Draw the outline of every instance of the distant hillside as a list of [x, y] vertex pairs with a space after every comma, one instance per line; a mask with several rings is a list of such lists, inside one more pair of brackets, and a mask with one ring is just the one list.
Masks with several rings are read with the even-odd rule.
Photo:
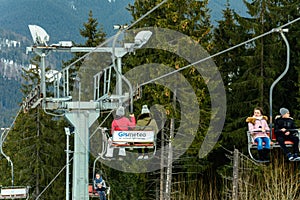
[[[55, 43], [64, 40], [72, 40], [77, 43], [84, 42], [79, 33], [79, 29], [82, 28], [83, 23], [87, 21], [89, 11], [92, 10], [94, 17], [98, 20], [99, 25], [103, 25], [104, 31], [110, 36], [117, 32], [111, 27], [115, 24], [130, 24], [132, 18], [130, 14], [126, 9], [129, 4], [133, 4], [134, 0], [116, 0], [112, 1], [104, 0], [46, 0], [42, 1], [38, 0], [0, 0], [0, 29], [10, 30], [31, 39], [28, 27], [29, 24], [35, 24], [44, 28], [50, 36], [50, 42]], [[209, 7], [211, 10], [212, 23], [216, 25], [215, 21], [222, 18], [222, 9], [225, 9], [226, 0], [209, 0]], [[230, 0], [231, 6], [238, 13], [242, 15], [246, 15], [246, 9], [242, 0]]]
[[14, 79], [10, 79], [0, 76], [0, 92], [1, 90], [0, 99], [0, 127], [8, 127], [12, 122], [14, 118], [14, 117], [19, 109], [20, 104], [22, 101], [22, 97], [20, 89], [21, 87], [21, 82]]
[[44, 28], [50, 36], [50, 42], [55, 43], [64, 40], [72, 40], [78, 43], [83, 42], [78, 30], [83, 27], [83, 23], [87, 21], [89, 11], [92, 10], [94, 17], [98, 20], [99, 25], [103, 25], [104, 31], [109, 35], [113, 35], [114, 32], [113, 27], [114, 24], [123, 24], [130, 23], [131, 17], [126, 8], [129, 3], [134, 1], [132, 0], [118, 0], [110, 2], [106, 0], [46, 0], [42, 1], [38, 0], [0, 0], [0, 29], [10, 30], [22, 35], [31, 38], [28, 27], [29, 24], [35, 24]]
[[[71, 40], [77, 43], [83, 43], [85, 39], [80, 36], [79, 31], [87, 20], [89, 11], [93, 10], [93, 17], [97, 19], [98, 23], [103, 26], [104, 31], [109, 36], [115, 35], [116, 31], [112, 28], [114, 24], [130, 24], [132, 18], [130, 14], [126, 9], [129, 4], [133, 4], [134, 0], [46, 0], [42, 1], [38, 0], [0, 0], [0, 80], [0, 87], [1, 91], [0, 100], [0, 126], [7, 126], [11, 123], [12, 119], [22, 100], [22, 95], [20, 91], [21, 83], [20, 74], [22, 67], [28, 66], [31, 56], [25, 54], [26, 47], [31, 45], [31, 36], [28, 27], [29, 24], [33, 24], [38, 25], [44, 28], [50, 36], [50, 44], [65, 40]], [[211, 13], [211, 21], [216, 26], [216, 20], [222, 19], [222, 11], [225, 7], [226, 1], [214, 0], [209, 0], [209, 6]], [[52, 54], [47, 57], [47, 62], [51, 62], [51, 67], [59, 68], [66, 55], [58, 54]], [[247, 15], [245, 7], [241, 0], [230, 0], [232, 8], [238, 13], [243, 16]]]

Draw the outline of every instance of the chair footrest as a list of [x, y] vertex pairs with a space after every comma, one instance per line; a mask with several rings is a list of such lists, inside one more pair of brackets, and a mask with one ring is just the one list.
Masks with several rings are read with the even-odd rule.
[[113, 143], [112, 145], [116, 147], [142, 147], [144, 146], [151, 147], [155, 145], [152, 143], [133, 143], [119, 144]]
[[127, 144], [118, 144], [114, 143], [111, 145], [116, 146], [130, 146], [132, 145], [125, 143]]
[[146, 143], [142, 144], [144, 143], [135, 144], [137, 143], [133, 144], [133, 146], [154, 146], [154, 144], [152, 143]]

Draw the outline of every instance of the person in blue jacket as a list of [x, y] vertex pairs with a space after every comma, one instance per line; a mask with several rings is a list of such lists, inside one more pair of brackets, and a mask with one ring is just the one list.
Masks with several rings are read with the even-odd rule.
[[94, 183], [94, 187], [95, 191], [99, 194], [100, 200], [106, 200], [106, 195], [105, 193], [106, 189], [106, 185], [104, 180], [100, 174], [98, 172], [95, 176]]

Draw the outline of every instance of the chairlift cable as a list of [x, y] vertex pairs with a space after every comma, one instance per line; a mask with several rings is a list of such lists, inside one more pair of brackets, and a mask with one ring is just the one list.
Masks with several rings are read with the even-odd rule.
[[[87, 53], [81, 57], [77, 59], [66, 67], [63, 69], [68, 69], [78, 62], [94, 52], [99, 48], [104, 46], [106, 44], [112, 41], [116, 36], [116, 35], [112, 37], [102, 43], [96, 47], [88, 53]], [[121, 31], [123, 32], [127, 30], [132, 27], [143, 19], [154, 11], [162, 5], [167, 2], [167, 0], [163, 0], [163, 1], [154, 7], [149, 11], [143, 15], [138, 19], [130, 25], [127, 25], [129, 26], [125, 28]]]
[[178, 69], [163, 75], [148, 81], [141, 84], [138, 86], [140, 87], [158, 80], [162, 78], [164, 78], [168, 76], [176, 73], [183, 70], [188, 68], [192, 66], [208, 60], [215, 57], [225, 53], [243, 45], [253, 41], [270, 34], [282, 28], [292, 24], [300, 20], [300, 17], [296, 19], [283, 25], [278, 27], [279, 28], [274, 28], [271, 30], [267, 32], [253, 38], [236, 45], [228, 48], [224, 50], [212, 55], [205, 58], [199, 60], [195, 62]]
[[89, 139], [93, 137], [92, 136], [96, 133], [97, 129], [98, 131], [99, 129], [108, 118], [111, 114], [113, 111], [112, 109], [107, 115], [100, 125], [96, 128], [94, 132], [90, 135]]
[[115, 64], [115, 44], [117, 39], [119, 35], [132, 27], [143, 19], [147, 16], [153, 12], [167, 1], [168, 0], [164, 0], [154, 7], [149, 11], [142, 16], [130, 25], [127, 26], [129, 27], [121, 28], [118, 32], [114, 37], [113, 44], [112, 50], [113, 49], [112, 57], [113, 67], [115, 70], [127, 84], [129, 86], [130, 94], [130, 111], [132, 114], [133, 110], [133, 98], [132, 100], [133, 91], [132, 86], [129, 80], [118, 71]]
[[21, 112], [22, 110], [22, 106], [20, 106], [20, 108], [16, 115], [16, 116], [8, 129], [8, 130], [4, 137], [2, 137], [3, 141], [1, 142], [4, 142], [9, 132], [12, 128], [17, 118]]
[[39, 194], [35, 199], [36, 200], [40, 198], [40, 197], [49, 187], [57, 178], [64, 170], [68, 164], [73, 160], [73, 156], [69, 161], [69, 163], [65, 165], [55, 176], [50, 182]]
[[[113, 63], [112, 65], [115, 71], [121, 78], [122, 79], [123, 79], [126, 84], [128, 85], [130, 93], [129, 95], [130, 99], [130, 112], [133, 113], [133, 91], [132, 86], [129, 80], [123, 75], [122, 74], [116, 66], [115, 59], [116, 55], [115, 57], [115, 48], [116, 40], [117, 40], [119, 35], [123, 32], [122, 27], [117, 33], [114, 38], [112, 48], [112, 63]], [[117, 82], [120, 81], [120, 80], [117, 80]], [[118, 90], [121, 88], [117, 88]], [[118, 92], [120, 92], [119, 90]]]

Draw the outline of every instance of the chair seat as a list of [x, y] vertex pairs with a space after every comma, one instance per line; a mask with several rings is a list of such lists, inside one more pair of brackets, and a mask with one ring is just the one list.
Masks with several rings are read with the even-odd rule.
[[[96, 192], [95, 191], [92, 185], [89, 185], [88, 188], [88, 192], [90, 197], [99, 196], [100, 195]], [[99, 198], [100, 197], [98, 197], [98, 198]]]
[[132, 146], [128, 143], [114, 143], [111, 145], [116, 146]]
[[[258, 143], [256, 142], [252, 142], [252, 145], [258, 145]], [[272, 140], [270, 143], [270, 145], [271, 147], [274, 143]], [[265, 146], [265, 142], [263, 142], [263, 146]]]
[[134, 143], [133, 146], [152, 146], [155, 144], [151, 143]]

